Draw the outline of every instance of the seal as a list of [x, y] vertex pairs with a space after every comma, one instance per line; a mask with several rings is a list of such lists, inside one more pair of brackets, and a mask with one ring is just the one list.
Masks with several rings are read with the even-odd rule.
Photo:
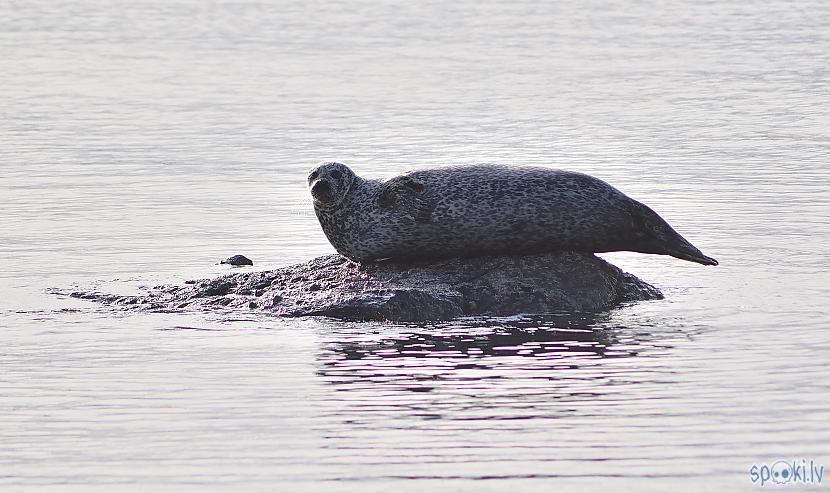
[[515, 255], [561, 251], [601, 252], [626, 251], [665, 255], [705, 265], [717, 265], [718, 261], [703, 254], [649, 207], [627, 196], [604, 181], [585, 174], [538, 167], [515, 167], [500, 165], [453, 166], [412, 171], [384, 180], [363, 179], [341, 162], [321, 162], [309, 172], [307, 180], [316, 214], [325, 234], [338, 253], [354, 261], [369, 262], [384, 260], [428, 260], [489, 255]]

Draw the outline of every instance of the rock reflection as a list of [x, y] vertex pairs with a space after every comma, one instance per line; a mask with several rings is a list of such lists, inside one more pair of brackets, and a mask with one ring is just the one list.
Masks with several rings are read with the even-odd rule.
[[339, 423], [348, 423], [352, 431], [387, 426], [420, 429], [424, 420], [440, 420], [469, 429], [492, 429], [505, 420], [546, 420], [578, 416], [597, 416], [615, 412], [619, 405], [638, 396], [633, 388], [658, 378], [663, 384], [671, 382], [671, 375], [655, 369], [642, 355], [666, 349], [671, 343], [645, 325], [636, 328], [615, 326], [612, 314], [590, 316], [566, 315], [504, 320], [467, 320], [450, 324], [422, 325], [331, 325], [322, 332], [317, 374], [331, 391], [323, 415]]
[[[552, 380], [577, 377], [561, 372], [596, 365], [602, 359], [636, 356], [641, 349], [630, 333], [624, 330], [621, 337], [617, 329], [608, 325], [608, 315], [601, 314], [545, 316], [505, 320], [467, 320], [450, 324], [373, 326], [374, 331], [368, 331], [365, 325], [343, 325], [327, 328], [319, 359], [320, 367], [318, 374], [328, 383], [346, 390], [363, 388], [370, 383], [377, 391], [385, 384], [399, 390], [430, 392], [434, 387], [423, 382], [454, 382], [475, 380], [520, 379], [528, 378]], [[596, 373], [581, 376], [587, 378], [597, 378]]]
[[375, 342], [352, 341], [333, 342], [327, 346], [333, 357], [326, 358], [328, 365], [335, 364], [338, 359], [352, 360], [382, 358], [428, 358], [500, 356], [516, 356], [537, 357], [552, 353], [563, 354], [574, 353], [604, 356], [606, 348], [613, 342], [613, 335], [610, 331], [583, 326], [577, 327], [545, 327], [530, 323], [513, 323], [496, 326], [434, 326], [411, 332], [403, 332]]

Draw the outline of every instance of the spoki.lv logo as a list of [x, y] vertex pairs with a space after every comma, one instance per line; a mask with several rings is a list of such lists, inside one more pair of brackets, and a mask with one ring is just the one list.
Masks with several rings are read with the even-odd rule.
[[749, 470], [750, 476], [752, 483], [762, 486], [796, 484], [821, 484], [823, 478], [824, 466], [811, 459], [794, 459], [792, 460], [778, 460], [770, 464], [753, 464]]

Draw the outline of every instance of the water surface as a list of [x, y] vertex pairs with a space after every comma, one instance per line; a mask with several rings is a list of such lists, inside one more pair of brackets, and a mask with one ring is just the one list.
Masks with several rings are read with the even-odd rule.
[[[0, 354], [0, 486], [5, 491], [189, 491], [551, 491], [653, 491], [750, 490], [749, 466], [805, 456], [829, 465], [830, 317], [830, 193], [830, 9], [822, 2], [523, 2], [326, 3], [150, 1], [35, 1], [0, 4], [0, 256], [0, 324], [5, 338]], [[594, 174], [651, 206], [721, 266], [709, 268], [662, 257], [617, 252], [603, 257], [663, 289], [667, 299], [564, 320], [536, 316], [418, 326], [279, 319], [251, 314], [130, 314], [46, 294], [47, 288], [102, 283], [113, 290], [226, 273], [215, 261], [242, 252], [264, 270], [331, 252], [305, 197], [305, 171], [322, 159], [343, 160], [364, 176], [378, 177], [415, 166], [481, 162], [551, 166]]]

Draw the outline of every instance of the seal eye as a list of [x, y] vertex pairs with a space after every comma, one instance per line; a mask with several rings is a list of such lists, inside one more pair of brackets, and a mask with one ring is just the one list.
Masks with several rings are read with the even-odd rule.
[[338, 180], [342, 177], [342, 173], [341, 172], [337, 170], [333, 170], [330, 174], [330, 175], [333, 179]]

